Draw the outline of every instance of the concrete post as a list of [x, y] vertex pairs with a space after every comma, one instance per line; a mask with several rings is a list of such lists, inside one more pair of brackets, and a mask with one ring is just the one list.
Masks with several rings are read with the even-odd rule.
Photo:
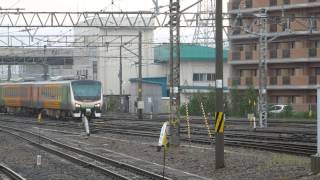
[[311, 169], [314, 174], [316, 174], [320, 172], [320, 87], [318, 87], [317, 90], [317, 152], [316, 154], [311, 156]]

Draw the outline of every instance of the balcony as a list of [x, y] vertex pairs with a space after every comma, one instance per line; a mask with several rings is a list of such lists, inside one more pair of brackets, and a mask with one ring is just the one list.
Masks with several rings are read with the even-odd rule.
[[245, 85], [250, 86], [254, 85], [253, 84], [253, 77], [246, 77], [245, 80]]
[[270, 29], [270, 32], [277, 32], [278, 28], [277, 29], [278, 24], [273, 23], [269, 25]]
[[288, 6], [285, 8], [290, 8], [290, 5], [292, 5], [292, 7], [296, 7], [297, 5], [301, 4], [301, 7], [311, 6], [315, 6], [311, 3], [315, 3], [320, 2], [319, 0], [245, 0], [242, 2], [239, 0], [230, 0], [228, 4], [228, 10], [230, 11], [235, 11], [233, 12], [231, 13], [236, 13], [235, 10], [239, 9], [249, 9], [256, 10], [263, 7], [272, 7], [278, 10], [281, 8], [281, 6]]
[[282, 52], [282, 58], [290, 58], [290, 49], [283, 49]]
[[270, 0], [270, 4], [268, 5], [273, 6], [277, 6], [277, 0]]
[[277, 49], [273, 49], [275, 50], [271, 50], [269, 51], [269, 55], [270, 59], [274, 59], [278, 58], [277, 51]]
[[257, 52], [258, 51], [245, 51], [247, 52], [241, 51], [237, 51], [229, 53], [229, 59], [234, 61], [245, 60], [257, 60], [259, 58]]
[[290, 4], [290, 0], [283, 0], [283, 5], [287, 5]]
[[241, 58], [241, 52], [239, 51], [237, 52], [232, 52], [231, 57], [232, 55], [231, 59], [234, 60], [240, 60]]
[[283, 78], [282, 76], [282, 81], [283, 85], [290, 85], [290, 77], [288, 76], [284, 76]]
[[316, 85], [317, 83], [317, 76], [309, 76], [309, 84], [312, 85]]
[[253, 52], [251, 51], [247, 51], [249, 52], [245, 52], [245, 59], [248, 60], [252, 60], [253, 59], [252, 56]]
[[[273, 49], [269, 50], [267, 58], [271, 60], [269, 60], [272, 64], [272, 62], [277, 63], [283, 62], [284, 63], [291, 61], [300, 62], [314, 62], [317, 60], [316, 59], [320, 58], [320, 48], [297, 48], [293, 49]], [[259, 59], [259, 56], [258, 51], [237, 51], [233, 52], [231, 51], [229, 55], [229, 60], [234, 61], [244, 61], [240, 63], [242, 63], [246, 64], [245, 60], [252, 60], [246, 63], [252, 63], [252, 61], [256, 61], [254, 62], [257, 63]], [[233, 62], [236, 63], [238, 62]]]
[[278, 78], [276, 77], [270, 77], [269, 84], [272, 85], [277, 85], [278, 81]]
[[245, 7], [248, 8], [252, 8], [252, 0], [246, 0], [245, 3]]
[[[288, 88], [296, 89], [303, 88], [313, 88], [317, 85], [320, 85], [320, 75], [316, 76], [313, 76], [302, 75], [298, 76], [274, 76], [268, 77], [268, 84], [269, 88], [277, 88], [277, 89], [282, 87], [287, 89]], [[259, 85], [259, 81], [258, 77], [254, 76], [255, 77], [240, 77], [230, 78], [229, 81], [229, 86], [237, 86], [241, 88], [246, 88], [251, 85], [257, 88]]]
[[229, 81], [229, 86], [252, 86], [250, 85], [254, 86], [258, 86], [258, 81], [257, 77], [235, 77], [233, 78], [229, 78], [228, 83]]
[[317, 55], [317, 49], [315, 48], [310, 48], [309, 51], [309, 57], [316, 57]]
[[239, 86], [241, 83], [240, 77], [236, 77], [234, 78], [229, 78], [228, 81], [228, 86]]

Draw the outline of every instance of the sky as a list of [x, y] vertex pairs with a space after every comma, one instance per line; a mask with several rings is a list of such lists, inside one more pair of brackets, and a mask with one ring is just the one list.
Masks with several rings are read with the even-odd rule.
[[[153, 11], [154, 5], [152, 0], [113, 0], [114, 3], [112, 5], [112, 0], [0, 0], [0, 8], [4, 9], [7, 8], [22, 8], [26, 11], [80, 11], [78, 12], [87, 11], [146, 11]], [[157, 29], [154, 33], [154, 42], [168, 42], [169, 38], [169, 28], [163, 29]], [[188, 29], [181, 30], [181, 42], [191, 42], [193, 37], [194, 29]], [[168, 11], [169, 0], [158, 0], [161, 8], [160, 11]], [[198, 1], [199, 0], [180, 0], [182, 9]], [[223, 0], [223, 6], [224, 12], [226, 12], [228, 0]], [[63, 33], [71, 29], [70, 29], [54, 30], [56, 35], [56, 32]], [[7, 29], [1, 29], [0, 34], [8, 34]], [[196, 12], [197, 9], [196, 6], [189, 11]], [[16, 33], [18, 32], [10, 28], [12, 34]], [[0, 68], [0, 74], [3, 74], [3, 68]]]
[[[0, 0], [0, 7], [4, 9], [5, 8], [22, 8], [26, 11], [89, 11], [146, 11], [153, 11], [154, 7], [154, 4], [152, 0]], [[154, 39], [155, 42], [168, 42], [169, 29], [158, 29], [153, 33], [155, 34]], [[188, 28], [181, 31], [181, 42], [191, 42], [195, 29]], [[168, 11], [169, 0], [158, 0], [161, 12]], [[199, 0], [180, 0], [181, 5], [181, 9], [183, 9], [198, 1]], [[223, 7], [225, 13], [227, 6], [227, 0], [223, 0]], [[195, 5], [194, 8], [190, 9], [190, 12], [196, 12], [197, 9]], [[67, 31], [69, 30], [58, 30], [61, 32]]]
[[[111, 10], [118, 11], [120, 10], [127, 11], [152, 10], [154, 6], [152, 0], [113, 0], [114, 4], [112, 6], [112, 0], [0, 0], [0, 6], [3, 8], [25, 8], [26, 11], [99, 11], [103, 9], [106, 10]], [[193, 3], [199, 0], [180, 0], [182, 8], [192, 4]], [[169, 0], [158, 0], [160, 6], [164, 6], [169, 4]], [[224, 11], [226, 11], [227, 4], [228, 0], [223, 0]], [[168, 6], [163, 9], [168, 9]]]

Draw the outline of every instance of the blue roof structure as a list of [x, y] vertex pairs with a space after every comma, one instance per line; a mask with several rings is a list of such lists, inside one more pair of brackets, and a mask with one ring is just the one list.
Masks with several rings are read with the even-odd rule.
[[[142, 78], [142, 83], [153, 84], [157, 84], [161, 86], [162, 96], [165, 97], [167, 96], [167, 77], [145, 77], [147, 78]], [[138, 82], [139, 79], [137, 78], [134, 78], [130, 79], [130, 82]]]
[[[197, 45], [198, 44], [186, 44], [182, 43], [181, 45], [180, 43], [180, 55], [181, 61], [201, 61], [214, 62], [216, 57], [215, 58], [216, 54], [215, 48]], [[162, 62], [168, 62], [170, 58], [170, 45], [168, 44], [161, 44], [163, 45], [156, 46], [154, 49], [154, 60], [159, 63]], [[227, 62], [228, 56], [228, 50], [224, 50], [223, 55], [223, 60]]]

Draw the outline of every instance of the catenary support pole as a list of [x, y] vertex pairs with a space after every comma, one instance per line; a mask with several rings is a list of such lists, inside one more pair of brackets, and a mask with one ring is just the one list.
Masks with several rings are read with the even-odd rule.
[[11, 65], [8, 65], [7, 74], [7, 81], [10, 81], [11, 79], [12, 74], [10, 73], [12, 73], [11, 70]]
[[138, 119], [143, 119], [143, 109], [142, 92], [142, 33], [140, 30], [139, 35], [139, 60], [138, 64], [139, 68], [138, 68], [139, 73], [138, 88]]
[[[218, 123], [217, 118], [220, 118], [221, 122], [219, 123], [221, 123], [218, 127], [224, 126], [224, 113], [223, 92], [223, 36], [222, 15], [222, 0], [216, 0], [216, 31], [215, 29], [216, 34], [215, 38], [216, 48], [216, 114], [216, 123]], [[216, 128], [215, 141], [215, 155], [216, 163], [215, 165], [216, 169], [222, 168], [225, 166], [224, 163], [224, 132]], [[220, 112], [220, 117], [219, 115]]]
[[120, 50], [119, 54], [120, 52], [120, 57], [119, 61], [120, 59], [119, 64], [120, 62], [119, 67], [119, 87], [120, 85], [119, 89], [120, 89], [119, 95], [122, 95], [122, 89], [123, 81], [122, 74], [123, 76], [122, 71], [122, 35], [120, 38], [121, 44], [120, 42], [119, 52]]
[[317, 155], [320, 156], [320, 89], [318, 86], [317, 91]]
[[49, 69], [46, 55], [46, 50], [47, 46], [45, 44], [44, 46], [44, 50], [43, 57], [44, 55], [43, 59], [44, 58], [43, 64], [44, 76], [44, 80], [48, 80], [48, 71], [49, 71], [48, 67]]

